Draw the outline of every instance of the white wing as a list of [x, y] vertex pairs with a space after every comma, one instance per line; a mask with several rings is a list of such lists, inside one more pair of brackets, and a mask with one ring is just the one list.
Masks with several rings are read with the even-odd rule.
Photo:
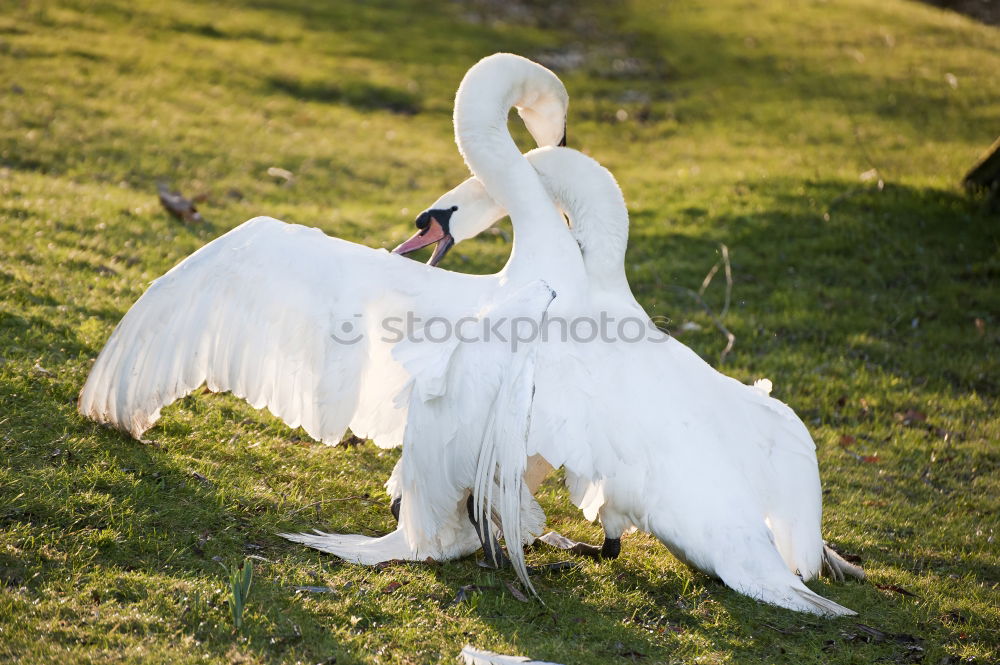
[[357, 426], [356, 435], [373, 437], [382, 445], [399, 445], [405, 420], [405, 408], [391, 399], [405, 383], [406, 375], [388, 356], [389, 348], [377, 339], [380, 312], [412, 306], [443, 280], [455, 299], [469, 292], [467, 277], [429, 268], [397, 256], [330, 237], [317, 230], [262, 217], [247, 222], [198, 250], [156, 281], [125, 315], [99, 356], [79, 397], [79, 410], [89, 418], [121, 428], [138, 438], [159, 419], [160, 409], [205, 383], [211, 391], [230, 391], [257, 408], [266, 407], [290, 426], [302, 426], [310, 436], [332, 445], [338, 443], [348, 426]]

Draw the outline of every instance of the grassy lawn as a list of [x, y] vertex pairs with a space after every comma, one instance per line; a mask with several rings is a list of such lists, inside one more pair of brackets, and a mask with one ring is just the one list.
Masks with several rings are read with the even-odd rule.
[[[1000, 660], [1000, 220], [957, 183], [1000, 128], [1000, 31], [964, 17], [902, 0], [656, 2], [603, 3], [397, 2], [69, 0], [0, 0], [0, 625], [0, 663], [423, 663], [452, 660], [463, 644], [565, 663], [986, 663]], [[467, 175], [453, 143], [450, 114], [454, 90], [468, 65], [496, 50], [514, 51], [553, 65], [570, 90], [569, 140], [617, 173], [634, 222], [626, 268], [638, 300], [706, 358], [716, 363], [725, 340], [683, 288], [696, 289], [727, 245], [735, 283], [726, 324], [737, 340], [722, 369], [746, 382], [766, 375], [814, 433], [825, 487], [825, 536], [841, 550], [862, 557], [869, 583], [810, 583], [818, 592], [860, 612], [857, 618], [827, 621], [758, 604], [679, 564], [655, 539], [639, 534], [626, 538], [621, 559], [541, 576], [536, 583], [546, 604], [521, 602], [505, 587], [514, 574], [484, 571], [474, 560], [362, 569], [281, 540], [275, 531], [313, 529], [374, 534], [394, 528], [381, 486], [397, 456], [370, 445], [327, 448], [229, 396], [198, 394], [173, 406], [143, 444], [85, 421], [75, 411], [75, 397], [106, 337], [148, 283], [199, 246], [250, 217], [263, 213], [373, 246], [391, 246], [409, 234], [414, 215]], [[446, 267], [473, 272], [496, 271], [509, 252], [509, 225], [453, 250]], [[600, 528], [584, 522], [553, 477], [541, 492], [551, 527], [577, 539], [599, 540]], [[256, 571], [241, 633], [233, 635], [225, 570], [250, 556]], [[203, 198], [204, 224], [184, 224], [166, 215], [155, 198], [158, 179]], [[718, 312], [725, 294], [721, 273], [704, 294]], [[534, 548], [528, 563], [559, 561], [562, 553]], [[290, 183], [266, 174], [273, 165], [293, 172]], [[466, 584], [482, 587], [462, 602], [451, 602]]]

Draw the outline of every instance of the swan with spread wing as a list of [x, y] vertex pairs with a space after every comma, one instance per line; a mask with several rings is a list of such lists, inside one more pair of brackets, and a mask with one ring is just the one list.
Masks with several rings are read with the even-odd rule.
[[[505, 268], [495, 276], [476, 276], [454, 273], [325, 235], [319, 231], [262, 217], [251, 220], [202, 248], [154, 282], [123, 318], [95, 362], [78, 400], [79, 411], [89, 418], [123, 429], [137, 438], [158, 420], [161, 409], [205, 383], [212, 391], [229, 391], [325, 443], [339, 443], [347, 428], [381, 446], [396, 446], [419, 430], [407, 427], [409, 395], [431, 395], [444, 368], [418, 345], [386, 339], [383, 322], [408, 313], [416, 319], [458, 321], [501, 310], [507, 317], [538, 320], [552, 302], [555, 288], [562, 292], [561, 304], [583, 285], [582, 261], [577, 248], [534, 172], [509, 141], [518, 161], [489, 161], [498, 154], [492, 129], [515, 105], [538, 144], [552, 145], [563, 141], [568, 98], [564, 87], [552, 72], [521, 57], [502, 53], [483, 60], [465, 86], [471, 95], [461, 122], [469, 162], [483, 162], [480, 178], [493, 181], [494, 190], [519, 193], [507, 203], [519, 242]], [[460, 352], [467, 360], [469, 391], [464, 422], [484, 422], [510, 367], [484, 347], [481, 353]], [[407, 523], [409, 544], [425, 556], [441, 557], [450, 545], [448, 532], [418, 507], [437, 503], [414, 499]], [[447, 476], [449, 463], [462, 482], [417, 482], [412, 489], [416, 496], [446, 488], [453, 495], [467, 478], [467, 459], [458, 453], [443, 457], [434, 471]], [[448, 227], [448, 218], [457, 207], [434, 211], [432, 233]], [[526, 538], [540, 531], [538, 510], [526, 509]], [[550, 216], [548, 224], [536, 223], [538, 216]]]

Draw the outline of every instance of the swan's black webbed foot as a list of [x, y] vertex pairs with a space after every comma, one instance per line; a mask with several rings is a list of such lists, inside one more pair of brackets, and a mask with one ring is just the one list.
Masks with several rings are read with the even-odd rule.
[[483, 549], [484, 553], [485, 562], [489, 567], [496, 568], [505, 567], [511, 563], [508, 558], [502, 550], [496, 538], [492, 536], [488, 539], [484, 538], [484, 534], [480, 527], [480, 520], [476, 519], [474, 504], [475, 506], [474, 497], [470, 494], [467, 503], [468, 518], [474, 527]]
[[615, 559], [620, 555], [621, 549], [621, 538], [608, 538], [606, 535], [600, 551], [600, 555], [602, 559]]
[[401, 497], [395, 497], [390, 504], [390, 511], [397, 523], [399, 522], [401, 501]]

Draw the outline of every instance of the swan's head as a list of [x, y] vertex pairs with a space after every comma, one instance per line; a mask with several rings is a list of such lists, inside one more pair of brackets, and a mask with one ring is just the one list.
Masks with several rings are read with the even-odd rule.
[[418, 232], [394, 249], [393, 253], [404, 255], [436, 243], [436, 247], [428, 263], [433, 266], [440, 262], [453, 245], [475, 236], [484, 231], [507, 214], [489, 195], [480, 181], [475, 178], [469, 178], [457, 187], [445, 194], [427, 209], [418, 215], [415, 222]]
[[541, 93], [530, 105], [518, 106], [518, 113], [526, 127], [538, 146], [566, 146], [568, 96], [564, 88], [560, 84], [558, 88], [548, 89]]
[[530, 60], [508, 54], [497, 54], [491, 58], [495, 58], [513, 72], [520, 70], [521, 83], [519, 92], [515, 97], [514, 104], [525, 126], [539, 147], [554, 146], [565, 146], [569, 95], [562, 81], [550, 70]]

